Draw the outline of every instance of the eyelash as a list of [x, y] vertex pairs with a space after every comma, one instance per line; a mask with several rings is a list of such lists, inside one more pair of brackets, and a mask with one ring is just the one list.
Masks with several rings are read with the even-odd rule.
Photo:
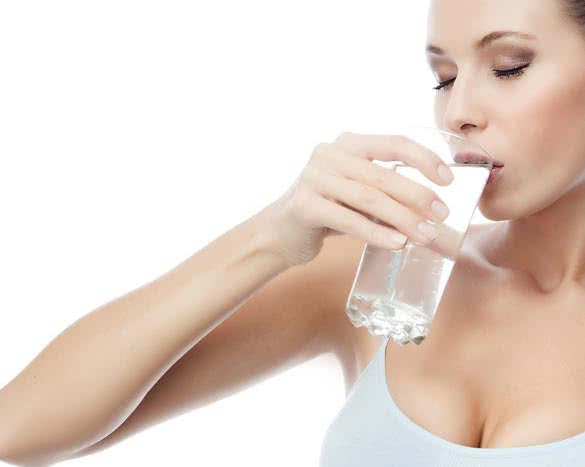
[[[524, 71], [531, 64], [527, 64], [517, 68], [506, 70], [493, 70], [496, 77], [503, 79], [508, 79], [522, 75]], [[450, 85], [455, 79], [454, 77], [453, 79], [441, 82], [437, 86], [432, 88], [433, 90], [440, 91], [445, 87]]]

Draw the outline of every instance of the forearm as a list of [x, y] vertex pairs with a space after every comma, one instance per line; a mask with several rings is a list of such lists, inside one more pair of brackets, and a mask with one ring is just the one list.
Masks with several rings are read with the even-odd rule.
[[10, 383], [0, 390], [0, 450], [4, 444], [6, 460], [54, 460], [97, 442], [115, 430], [132, 412], [150, 389], [173, 364], [231, 314], [260, 287], [288, 267], [273, 251], [265, 233], [266, 219], [264, 210], [227, 232], [159, 278], [99, 307], [76, 321], [51, 341]]

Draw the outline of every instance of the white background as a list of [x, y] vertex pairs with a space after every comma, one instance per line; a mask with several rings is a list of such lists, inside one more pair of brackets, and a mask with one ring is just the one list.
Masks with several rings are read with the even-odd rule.
[[[424, 59], [428, 1], [405, 2], [373, 1], [205, 1], [30, 1], [0, 3], [0, 195], [2, 211], [0, 320], [0, 387], [5, 385], [63, 329], [99, 306], [161, 275], [215, 238], [252, 215], [284, 192], [299, 174], [317, 143], [332, 140], [341, 132], [383, 133], [394, 124], [434, 125], [432, 107], [434, 79]], [[325, 355], [227, 398], [147, 430], [101, 453], [66, 463], [81, 466], [126, 465], [214, 466], [241, 465], [316, 466], [325, 430], [345, 402], [342, 372], [331, 355]], [[474, 222], [488, 222], [477, 210]]]

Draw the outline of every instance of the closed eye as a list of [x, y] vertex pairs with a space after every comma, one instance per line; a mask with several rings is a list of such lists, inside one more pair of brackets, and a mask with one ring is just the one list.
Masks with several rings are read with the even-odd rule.
[[[505, 70], [493, 70], [495, 76], [500, 79], [507, 79], [519, 76], [523, 74], [525, 69], [531, 65], [527, 64], [516, 68]], [[443, 89], [452, 84], [455, 80], [455, 78], [441, 82], [439, 82], [438, 86], [431, 88], [438, 91]]]

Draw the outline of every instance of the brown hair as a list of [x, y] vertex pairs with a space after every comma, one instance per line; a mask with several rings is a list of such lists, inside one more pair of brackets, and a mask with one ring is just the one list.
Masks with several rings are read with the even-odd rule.
[[584, 36], [585, 34], [585, 0], [561, 0], [562, 5], [565, 12], [574, 20], [581, 26], [584, 28]]

